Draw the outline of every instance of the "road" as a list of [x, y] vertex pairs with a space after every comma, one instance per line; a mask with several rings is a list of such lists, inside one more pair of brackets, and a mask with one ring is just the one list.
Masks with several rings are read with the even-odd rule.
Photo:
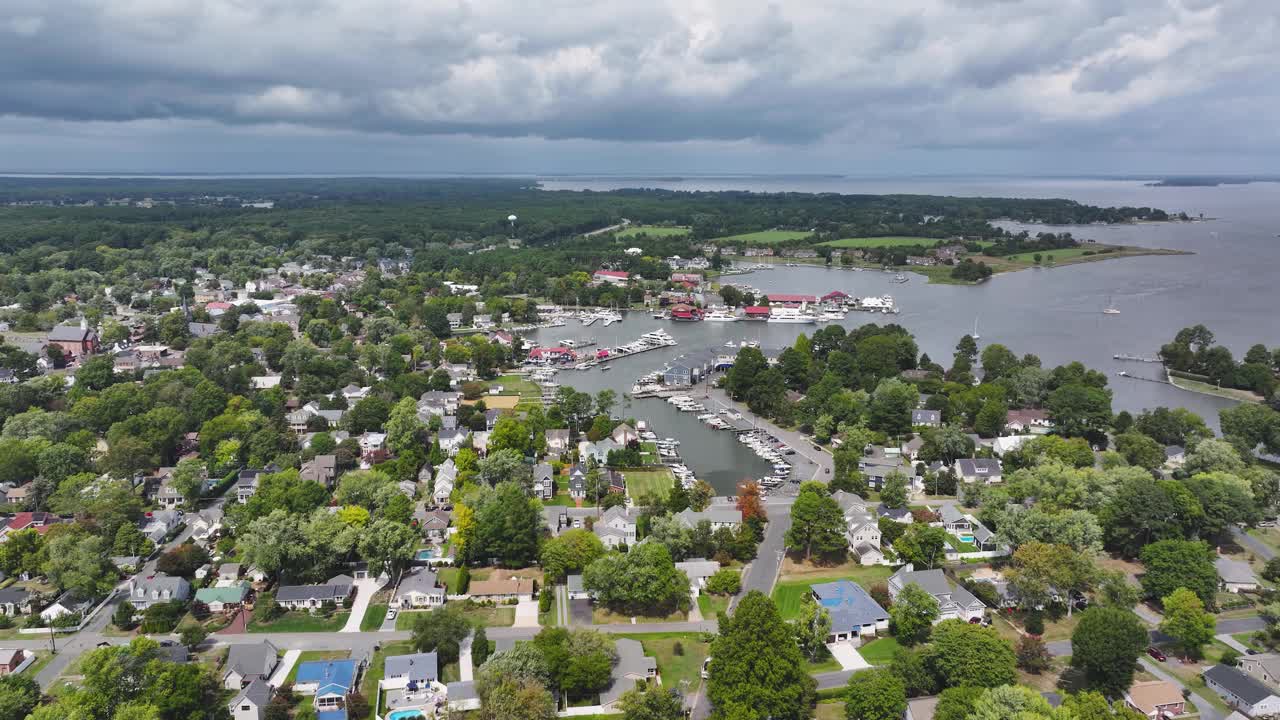
[[1189, 691], [1179, 678], [1163, 669], [1160, 664], [1144, 657], [1139, 661], [1147, 671], [1156, 676], [1173, 684], [1183, 690], [1184, 696], [1188, 697], [1200, 713], [1201, 720], [1222, 720], [1223, 714], [1209, 702], [1197, 694]]
[[1234, 539], [1240, 544], [1248, 548], [1264, 560], [1269, 560], [1275, 557], [1276, 553], [1273, 549], [1255, 538], [1249, 535], [1243, 530], [1237, 526], [1232, 526], [1231, 531]]
[[584, 237], [590, 237], [622, 229], [631, 224], [630, 219], [623, 218], [619, 224], [613, 225], [584, 233], [583, 234]]

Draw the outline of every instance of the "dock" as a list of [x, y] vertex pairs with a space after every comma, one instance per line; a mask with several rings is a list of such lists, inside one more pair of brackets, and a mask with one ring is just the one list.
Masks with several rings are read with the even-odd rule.
[[1161, 359], [1157, 357], [1146, 357], [1122, 353], [1113, 355], [1113, 359], [1121, 361], [1125, 361], [1149, 363], [1162, 363]]

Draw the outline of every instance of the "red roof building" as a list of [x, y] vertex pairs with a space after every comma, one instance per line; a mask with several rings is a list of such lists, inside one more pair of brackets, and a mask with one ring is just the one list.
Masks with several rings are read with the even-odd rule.
[[593, 274], [593, 279], [597, 281], [606, 282], [614, 284], [625, 284], [628, 280], [630, 276], [628, 272], [623, 271], [605, 270], [598, 270]]
[[850, 298], [847, 294], [839, 290], [835, 290], [825, 295], [820, 299], [825, 302], [835, 300], [844, 300]]
[[767, 298], [770, 304], [794, 305], [798, 305], [806, 303], [816, 303], [817, 299], [816, 296], [800, 294], [768, 294]]
[[745, 313], [748, 318], [758, 318], [763, 319], [768, 318], [771, 313], [770, 308], [765, 306], [750, 306], [745, 308]]
[[546, 359], [551, 360], [557, 360], [576, 359], [577, 355], [571, 349], [563, 347], [535, 347], [529, 353], [528, 358], [534, 360]]

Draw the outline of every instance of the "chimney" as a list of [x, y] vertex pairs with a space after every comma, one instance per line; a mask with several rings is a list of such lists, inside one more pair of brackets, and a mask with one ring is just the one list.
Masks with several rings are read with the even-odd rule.
[[87, 318], [81, 315], [80, 322], [80, 330], [87, 330], [88, 328]]

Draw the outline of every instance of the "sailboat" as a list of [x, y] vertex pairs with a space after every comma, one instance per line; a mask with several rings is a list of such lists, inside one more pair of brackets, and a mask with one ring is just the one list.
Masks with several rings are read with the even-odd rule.
[[978, 319], [979, 318], [975, 317], [973, 332], [971, 334], [972, 340], [979, 340], [981, 336], [979, 335], [978, 328]]
[[1115, 307], [1111, 296], [1109, 296], [1107, 307], [1105, 307], [1102, 311], [1103, 314], [1114, 315], [1120, 314], [1120, 310]]

